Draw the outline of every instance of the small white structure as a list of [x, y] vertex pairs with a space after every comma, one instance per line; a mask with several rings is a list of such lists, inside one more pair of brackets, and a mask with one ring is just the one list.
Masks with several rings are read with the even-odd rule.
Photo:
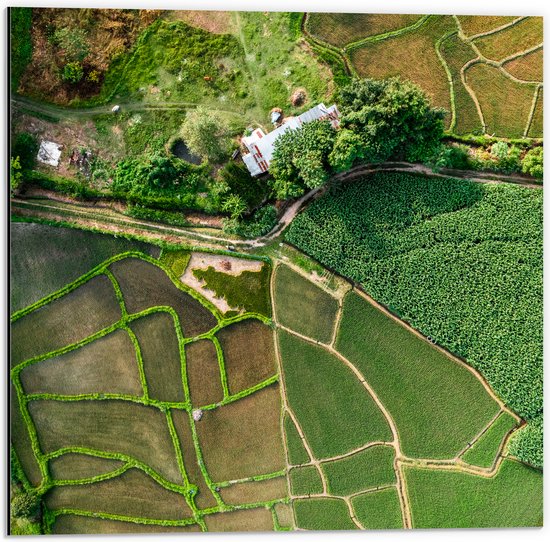
[[242, 138], [242, 143], [249, 152], [241, 156], [251, 175], [256, 176], [268, 171], [274, 150], [274, 144], [277, 138], [290, 129], [296, 129], [309, 122], [326, 119], [329, 120], [334, 128], [338, 127], [340, 123], [339, 119], [340, 114], [335, 104], [328, 108], [322, 103], [296, 117], [286, 118], [281, 126], [266, 134], [259, 128], [254, 130], [251, 135]]
[[42, 140], [39, 149], [37, 157], [38, 161], [55, 167], [59, 166], [59, 161], [61, 154], [62, 145], [50, 141]]
[[117, 113], [120, 111], [120, 105], [114, 105], [111, 110], [112, 112], [116, 114]]
[[203, 411], [200, 409], [194, 409], [192, 412], [192, 414], [194, 421], [199, 421], [202, 419], [203, 415]]

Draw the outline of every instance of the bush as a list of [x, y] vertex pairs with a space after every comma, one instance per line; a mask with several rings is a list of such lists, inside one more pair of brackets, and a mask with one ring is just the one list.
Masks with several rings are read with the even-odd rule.
[[130, 205], [125, 213], [128, 216], [135, 218], [160, 222], [171, 225], [184, 227], [189, 226], [189, 222], [187, 221], [182, 213], [166, 211], [148, 208], [138, 204], [136, 205]]
[[226, 193], [238, 195], [246, 204], [247, 208], [247, 212], [249, 212], [261, 204], [271, 195], [271, 191], [265, 179], [257, 177], [252, 177], [244, 165], [230, 160], [219, 172], [219, 183], [223, 183], [227, 188]]
[[525, 426], [513, 434], [508, 447], [508, 452], [522, 461], [539, 468], [543, 468], [543, 428], [542, 417], [530, 422]]
[[454, 145], [442, 145], [434, 157], [431, 165], [435, 170], [442, 169], [469, 169], [471, 166], [469, 156], [469, 150], [467, 146], [463, 145]]
[[32, 57], [32, 43], [31, 39], [32, 17], [32, 8], [14, 7], [9, 7], [9, 14], [10, 42], [10, 68], [11, 88], [12, 92], [16, 92], [19, 86], [19, 82], [20, 78]]
[[89, 52], [89, 48], [86, 37], [86, 33], [81, 28], [74, 28], [64, 27], [55, 31], [52, 41], [60, 47], [65, 58], [72, 63], [78, 63], [82, 62]]
[[39, 146], [35, 136], [27, 132], [22, 132], [16, 136], [13, 144], [11, 153], [12, 157], [19, 157], [21, 170], [26, 171], [33, 169], [36, 163], [36, 157], [38, 152]]
[[24, 491], [21, 491], [14, 496], [11, 501], [11, 514], [15, 517], [30, 517], [36, 514], [38, 510], [39, 500], [35, 494], [28, 493]]
[[62, 78], [63, 80], [74, 84], [79, 82], [83, 77], [84, 73], [82, 65], [78, 61], [74, 61], [69, 63], [64, 66], [62, 73]]
[[522, 172], [530, 175], [538, 179], [543, 179], [543, 147], [535, 147], [527, 152], [523, 159], [521, 164], [521, 168]]
[[20, 160], [19, 156], [14, 158], [12, 157], [10, 161], [10, 192], [12, 196], [17, 193], [21, 186], [22, 182], [22, 176], [21, 169]]
[[224, 219], [223, 224], [223, 231], [230, 234], [235, 234], [247, 238], [253, 238], [262, 236], [268, 234], [275, 226], [277, 219], [277, 209], [272, 205], [268, 205], [256, 211], [251, 218], [242, 220], [234, 219]]

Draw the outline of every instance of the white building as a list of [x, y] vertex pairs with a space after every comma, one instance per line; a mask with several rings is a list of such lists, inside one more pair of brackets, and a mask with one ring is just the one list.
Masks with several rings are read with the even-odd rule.
[[291, 117], [285, 120], [281, 126], [266, 134], [259, 128], [254, 130], [251, 135], [242, 138], [242, 143], [249, 152], [242, 155], [243, 160], [252, 176], [256, 176], [268, 171], [270, 163], [272, 159], [274, 150], [274, 144], [277, 138], [289, 129], [296, 129], [307, 123], [312, 121], [325, 119], [329, 120], [334, 128], [338, 127], [340, 123], [339, 119], [340, 114], [335, 104], [328, 108], [322, 103], [296, 117]]

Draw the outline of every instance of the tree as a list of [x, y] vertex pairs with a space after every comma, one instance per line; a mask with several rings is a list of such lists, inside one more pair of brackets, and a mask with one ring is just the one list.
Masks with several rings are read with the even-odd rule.
[[12, 157], [10, 161], [10, 191], [13, 196], [16, 193], [20, 187], [22, 183], [22, 177], [20, 161], [20, 157], [18, 155], [16, 158]]
[[536, 178], [541, 179], [543, 178], [543, 147], [535, 147], [527, 152], [522, 161], [522, 172], [530, 175]]
[[65, 65], [62, 72], [62, 79], [70, 83], [74, 84], [79, 82], [83, 77], [84, 73], [82, 65], [78, 61], [74, 61]]
[[340, 90], [338, 102], [342, 115], [341, 124], [343, 129], [338, 133], [334, 152], [331, 157], [331, 165], [340, 170], [347, 169], [357, 161], [377, 162], [395, 159], [417, 162], [428, 162], [438, 150], [443, 132], [444, 110], [432, 107], [422, 90], [411, 82], [402, 80], [397, 77], [380, 81], [369, 79], [356, 79]]
[[60, 47], [66, 60], [70, 62], [82, 62], [89, 52], [89, 48], [86, 37], [86, 33], [81, 28], [74, 28], [64, 27], [57, 30], [54, 35], [54, 40]]
[[11, 157], [19, 157], [20, 169], [25, 171], [30, 170], [35, 166], [37, 153], [38, 153], [39, 146], [35, 136], [27, 132], [20, 132], [15, 139], [12, 148]]
[[336, 132], [328, 121], [314, 121], [304, 125], [300, 128], [287, 130], [275, 141], [273, 157], [270, 166], [270, 172], [273, 178], [272, 185], [278, 199], [285, 199], [289, 197], [297, 197], [303, 194], [306, 188], [312, 189], [324, 185], [328, 179], [330, 168], [328, 162], [328, 158], [333, 148]]
[[181, 134], [187, 146], [192, 153], [202, 157], [211, 162], [218, 163], [222, 161], [226, 158], [229, 151], [229, 128], [225, 121], [219, 114], [209, 111], [199, 106], [196, 110], [188, 113], [181, 127]]

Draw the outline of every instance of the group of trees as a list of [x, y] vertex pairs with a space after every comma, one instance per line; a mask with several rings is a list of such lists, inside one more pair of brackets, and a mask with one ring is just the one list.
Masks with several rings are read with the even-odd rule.
[[270, 169], [274, 191], [279, 199], [301, 196], [306, 189], [323, 185], [333, 172], [345, 171], [361, 161], [374, 163], [390, 160], [404, 160], [414, 162], [427, 162], [440, 147], [444, 129], [443, 120], [445, 112], [441, 109], [432, 107], [421, 89], [412, 83], [395, 78], [384, 80], [356, 79], [341, 89], [337, 101], [341, 114], [341, 129], [333, 131], [328, 121], [316, 121], [306, 124], [299, 130], [289, 130], [276, 141], [274, 154]]

